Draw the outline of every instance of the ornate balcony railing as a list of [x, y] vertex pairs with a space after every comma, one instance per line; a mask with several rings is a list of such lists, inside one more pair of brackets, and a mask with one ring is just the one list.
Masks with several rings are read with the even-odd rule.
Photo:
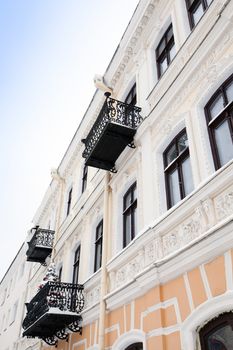
[[43, 288], [37, 293], [30, 303], [26, 304], [27, 308], [27, 313], [22, 325], [24, 330], [23, 336], [32, 337], [37, 337], [42, 339], [50, 345], [55, 345], [57, 341], [56, 338], [61, 339], [66, 339], [68, 335], [68, 331], [77, 332], [81, 332], [81, 327], [80, 323], [81, 319], [80, 313], [84, 307], [83, 285], [58, 282], [47, 282]]
[[31, 230], [33, 231], [31, 232], [35, 231], [32, 238], [28, 243], [29, 247], [26, 253], [27, 257], [27, 261], [31, 261], [35, 262], [44, 263], [46, 258], [51, 254], [53, 245], [54, 235], [54, 231], [46, 229], [42, 229], [37, 226]]
[[85, 147], [83, 154], [83, 156], [86, 160], [85, 164], [106, 170], [115, 171], [115, 162], [126, 146], [134, 147], [133, 142], [133, 138], [139, 125], [142, 121], [142, 117], [140, 115], [141, 108], [110, 98], [110, 94], [106, 93], [106, 99], [98, 117], [85, 140], [83, 140]]

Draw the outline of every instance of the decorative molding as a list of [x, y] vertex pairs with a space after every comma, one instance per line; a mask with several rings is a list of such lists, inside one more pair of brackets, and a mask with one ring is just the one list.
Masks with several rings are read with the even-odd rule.
[[[173, 218], [168, 216], [161, 224], [157, 223], [154, 227], [146, 231], [146, 235], [141, 234], [137, 237], [131, 243], [120, 256], [120, 259], [117, 257], [108, 264], [109, 278], [109, 292], [111, 293], [125, 285], [129, 284], [153, 264], [159, 264], [169, 257], [182, 251], [193, 244], [204, 238], [208, 231], [215, 232], [220, 223], [232, 216], [233, 212], [233, 186], [225, 187], [221, 190], [220, 186], [226, 186], [224, 183], [224, 176], [231, 185], [231, 181], [228, 175], [232, 164], [218, 175], [218, 181], [214, 178], [206, 184], [202, 191], [206, 193], [208, 188], [209, 194], [205, 194], [204, 200], [199, 200], [200, 196], [198, 192], [177, 209], [184, 214], [177, 218], [175, 210]], [[218, 187], [218, 195], [213, 195]], [[183, 205], [183, 212], [181, 207]]]

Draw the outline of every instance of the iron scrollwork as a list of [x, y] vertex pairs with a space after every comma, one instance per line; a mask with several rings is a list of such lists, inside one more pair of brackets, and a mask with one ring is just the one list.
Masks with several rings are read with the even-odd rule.
[[41, 339], [49, 345], [51, 346], [55, 346], [56, 348], [57, 344], [57, 341], [54, 336], [50, 336], [52, 337], [41, 337]]
[[29, 241], [29, 246], [33, 247], [37, 246], [41, 246], [51, 248], [53, 247], [54, 233], [54, 231], [46, 229], [42, 229], [37, 226], [32, 230], [35, 230], [35, 232], [30, 242]]
[[88, 158], [100, 138], [106, 127], [109, 122], [116, 123], [136, 130], [142, 121], [142, 118], [140, 114], [141, 108], [136, 106], [127, 104], [123, 102], [116, 100], [110, 97], [110, 95], [106, 92], [106, 99], [98, 117], [85, 140], [83, 140], [85, 144], [85, 149], [83, 153], [83, 158]]
[[80, 323], [80, 319], [79, 321], [75, 321], [66, 327], [71, 331], [74, 332], [79, 332], [80, 335], [82, 335], [82, 327]]
[[[67, 322], [64, 318], [63, 328], [54, 330], [54, 335], [42, 337], [40, 332], [38, 335], [42, 339], [49, 345], [55, 345], [55, 337], [62, 339], [68, 339], [68, 330], [76, 332], [81, 332], [81, 327], [80, 323], [81, 319], [80, 313], [84, 307], [84, 302], [83, 285], [67, 283], [57, 282], [48, 281], [38, 293], [34, 297], [31, 302], [26, 304], [27, 309], [27, 313], [25, 318], [23, 322], [23, 327], [25, 331], [25, 335], [27, 336], [27, 331], [34, 324], [36, 324], [37, 320], [47, 313], [49, 313], [50, 308], [57, 308], [62, 311], [64, 311], [67, 316], [67, 312], [76, 313], [78, 316], [71, 316], [74, 320], [72, 323], [67, 325]], [[63, 313], [59, 313], [56, 317], [61, 317], [61, 321]], [[78, 318], [78, 321], [75, 320], [75, 317]], [[35, 334], [33, 334], [33, 336], [38, 336]], [[31, 335], [29, 331], [29, 336]]]

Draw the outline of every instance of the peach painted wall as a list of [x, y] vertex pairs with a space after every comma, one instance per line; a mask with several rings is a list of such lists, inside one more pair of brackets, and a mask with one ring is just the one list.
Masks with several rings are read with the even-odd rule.
[[[154, 287], [142, 296], [137, 298], [131, 302], [107, 313], [105, 319], [105, 343], [107, 348], [111, 348], [120, 337], [131, 330], [142, 330], [146, 336], [147, 350], [181, 350], [181, 345], [179, 329], [180, 325], [191, 313], [196, 308], [207, 301], [208, 298], [213, 298], [226, 292], [226, 272], [224, 254], [188, 272], [162, 285]], [[98, 322], [97, 321], [84, 327], [81, 335], [74, 333], [69, 336], [69, 343], [60, 340], [56, 350], [86, 350], [94, 346], [98, 338]], [[55, 347], [44, 347], [43, 350], [55, 350]], [[231, 251], [231, 256], [233, 262], [233, 251]], [[207, 295], [208, 289], [212, 295]]]

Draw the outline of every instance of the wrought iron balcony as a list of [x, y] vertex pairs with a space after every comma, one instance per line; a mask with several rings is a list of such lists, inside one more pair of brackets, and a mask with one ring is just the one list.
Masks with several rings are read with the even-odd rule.
[[141, 108], [110, 98], [110, 94], [106, 93], [106, 99], [98, 117], [84, 142], [85, 146], [85, 149], [83, 153], [83, 157], [86, 158], [85, 164], [91, 166], [114, 172], [116, 171], [115, 167], [115, 163], [120, 154], [121, 154], [127, 145], [134, 148], [133, 139], [138, 127], [142, 121], [142, 117], [140, 115]]
[[80, 323], [82, 319], [80, 313], [84, 307], [83, 285], [58, 282], [47, 282], [44, 286], [35, 296], [30, 303], [26, 304], [27, 308], [27, 313], [23, 323], [23, 330], [24, 328], [23, 336], [32, 337], [37, 337], [43, 339], [48, 345], [56, 345], [57, 339], [67, 339], [69, 331], [74, 332], [81, 332], [81, 325]]
[[26, 253], [27, 257], [27, 261], [36, 262], [43, 264], [45, 263], [45, 259], [51, 254], [53, 245], [54, 235], [54, 231], [46, 229], [42, 229], [37, 226], [31, 230], [33, 234], [32, 239], [28, 243], [29, 247]]

